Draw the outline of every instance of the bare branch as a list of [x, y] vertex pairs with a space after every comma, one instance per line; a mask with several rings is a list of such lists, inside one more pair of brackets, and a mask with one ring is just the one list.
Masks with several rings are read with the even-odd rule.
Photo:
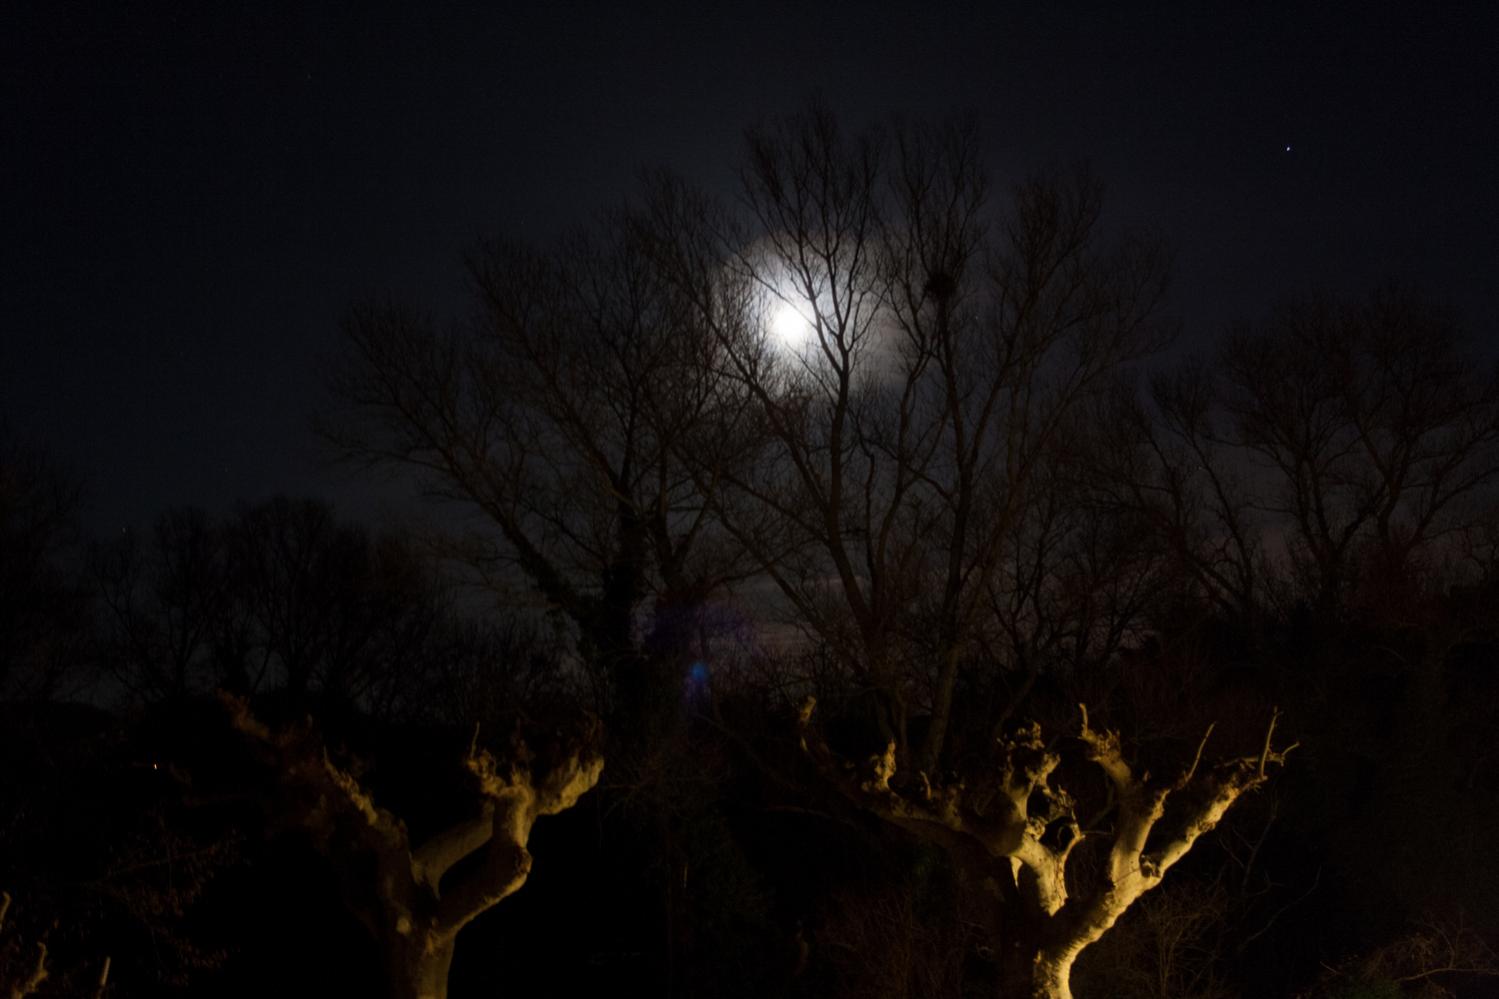
[[[457, 931], [523, 886], [533, 864], [527, 846], [536, 818], [565, 811], [598, 782], [604, 762], [592, 749], [592, 729], [584, 747], [558, 762], [539, 780], [532, 777], [530, 752], [517, 740], [509, 767], [502, 769], [492, 754], [477, 744], [477, 727], [464, 764], [476, 779], [483, 802], [478, 816], [439, 832], [413, 852], [402, 820], [378, 805], [355, 777], [333, 763], [308, 728], [275, 733], [253, 717], [244, 701], [224, 696], [233, 726], [260, 747], [293, 797], [296, 820], [312, 833], [319, 850], [342, 866], [350, 853], [374, 860], [375, 882], [351, 887], [362, 897], [373, 893], [373, 908], [349, 898], [367, 927], [394, 954], [406, 954], [415, 965], [439, 960], [443, 976]], [[455, 873], [460, 861], [482, 850], [482, 860]]]

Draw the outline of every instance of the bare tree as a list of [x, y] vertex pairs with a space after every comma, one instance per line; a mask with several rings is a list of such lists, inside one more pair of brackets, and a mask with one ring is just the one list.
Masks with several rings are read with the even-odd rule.
[[111, 618], [112, 647], [120, 675], [138, 695], [148, 698], [219, 685], [239, 693], [275, 690], [298, 712], [312, 695], [382, 717], [419, 708], [412, 703], [443, 669], [443, 660], [459, 652], [462, 625], [450, 589], [431, 559], [410, 536], [391, 531], [374, 535], [340, 521], [330, 506], [314, 500], [279, 497], [242, 510], [222, 524], [211, 524], [193, 512], [172, 512], [159, 521], [149, 547], [128, 538], [102, 547], [95, 568]]
[[1028, 501], [1005, 546], [1004, 554], [986, 588], [988, 627], [979, 633], [983, 654], [968, 671], [969, 686], [983, 686], [975, 673], [1006, 663], [1014, 692], [992, 720], [987, 734], [995, 737], [1021, 706], [1027, 693], [1044, 673], [1080, 682], [1094, 676], [1130, 641], [1138, 638], [1166, 577], [1163, 554], [1135, 511], [1118, 509], [1100, 486], [1100, 450], [1107, 446], [1106, 437], [1087, 424], [1061, 438], [1040, 460]]
[[[1039, 724], [1024, 722], [998, 743], [985, 771], [943, 784], [920, 773], [915, 785], [901, 791], [894, 743], [860, 769], [838, 760], [811, 724], [815, 701], [809, 700], [801, 713], [803, 747], [845, 797], [916, 836], [947, 848], [991, 897], [990, 908], [1004, 994], [1047, 999], [1071, 999], [1070, 972], [1080, 952], [1099, 939], [1220, 821], [1236, 800], [1268, 781], [1270, 765], [1282, 763], [1293, 746], [1275, 750], [1273, 719], [1258, 754], [1231, 758], [1204, 768], [1201, 758], [1212, 729], [1205, 734], [1189, 767], [1172, 780], [1140, 773], [1127, 761], [1117, 733], [1091, 728], [1085, 707], [1075, 737], [1083, 759], [1106, 777], [1112, 803], [1105, 811], [1112, 828], [1088, 828], [1079, 816], [1080, 795], [1056, 782], [1063, 754], [1044, 740]], [[1068, 866], [1073, 856], [1090, 839], [1102, 854], [1103, 873], [1096, 883], [1081, 885]]]
[[1306, 996], [1315, 997], [1373, 994], [1422, 999], [1449, 999], [1460, 994], [1454, 987], [1499, 978], [1499, 953], [1459, 915], [1443, 919], [1422, 918], [1395, 939], [1365, 955], [1332, 966], [1324, 964], [1324, 979]]
[[1435, 305], [1400, 287], [1384, 286], [1363, 303], [1347, 306], [1313, 300], [1283, 308], [1269, 329], [1232, 338], [1225, 351], [1226, 404], [1236, 421], [1236, 442], [1266, 463], [1279, 478], [1269, 506], [1292, 525], [1291, 558], [1299, 578], [1318, 605], [1332, 609], [1361, 596], [1362, 583], [1409, 577], [1430, 547], [1474, 520], [1477, 496], [1499, 476], [1499, 367], [1474, 362], [1455, 323]]
[[[549, 253], [500, 242], [486, 246], [469, 261], [480, 314], [468, 324], [444, 332], [408, 309], [370, 306], [353, 311], [344, 327], [350, 354], [330, 382], [349, 419], [328, 423], [329, 434], [350, 456], [419, 471], [429, 492], [480, 514], [452, 548], [510, 603], [535, 603], [527, 588], [574, 623], [586, 658], [595, 665], [626, 670], [639, 667], [642, 644], [681, 641], [672, 628], [737, 568], [710, 536], [708, 504], [673, 447], [680, 440], [713, 449], [720, 414], [694, 318], [634, 244], [627, 218], [606, 220], [600, 237], [577, 237]], [[643, 638], [638, 629], [643, 611], [652, 611], [653, 634]]]
[[335, 687], [341, 674], [361, 652], [376, 615], [362, 614], [360, 584], [367, 572], [369, 541], [361, 530], [339, 524], [331, 508], [320, 502], [279, 497], [242, 511], [228, 530], [229, 557], [233, 570], [232, 587], [242, 606], [236, 610], [250, 622], [260, 657], [260, 675], [268, 666], [294, 706], [303, 704], [316, 679]]
[[1098, 993], [1125, 999], [1235, 999], [1239, 992], [1222, 978], [1218, 967], [1227, 948], [1224, 938], [1231, 930], [1228, 893], [1219, 882], [1203, 884], [1177, 879], [1142, 898], [1096, 948], [1091, 948], [1078, 963], [1077, 978], [1092, 977]]
[[1404, 614], [1440, 562], [1441, 545], [1456, 547], [1464, 531], [1481, 523], [1489, 490], [1499, 475], [1499, 370], [1473, 357], [1460, 330], [1442, 310], [1407, 289], [1386, 285], [1358, 304], [1306, 298], [1283, 306], [1262, 326], [1241, 328], [1226, 340], [1213, 366], [1193, 360], [1154, 380], [1149, 406], [1128, 399], [1113, 412], [1115, 481], [1122, 502], [1143, 513], [1215, 604], [1236, 614], [1252, 614], [1281, 579], [1323, 615], [1340, 616], [1361, 605]]
[[0, 698], [43, 698], [56, 692], [68, 671], [78, 666], [83, 655], [88, 605], [85, 592], [64, 564], [76, 541], [80, 489], [43, 456], [11, 442], [0, 425]]
[[[1021, 184], [1007, 214], [993, 211], [973, 129], [965, 126], [850, 135], [817, 110], [780, 126], [751, 133], [744, 173], [743, 217], [668, 191], [654, 246], [715, 339], [720, 391], [756, 419], [746, 459], [699, 469], [722, 521], [808, 627], [845, 655], [847, 667], [880, 696], [879, 725], [905, 758], [930, 771], [943, 754], [959, 668], [992, 629], [992, 600], [1024, 519], [1046, 485], [1040, 471], [1052, 450], [1064, 446], [1070, 417], [1119, 365], [1161, 343], [1163, 329], [1153, 316], [1164, 288], [1164, 256], [1144, 239], [1105, 246], [1100, 226], [1101, 186], [1083, 170]], [[923, 632], [930, 675], [913, 676], [916, 649], [901, 636]], [[925, 734], [914, 746], [907, 722], [914, 713], [928, 716]]]
[[235, 727], [262, 748], [291, 797], [291, 813], [340, 871], [347, 903], [382, 949], [391, 996], [401, 999], [444, 999], [458, 932], [525, 884], [533, 862], [527, 847], [535, 820], [567, 810], [598, 782], [604, 763], [587, 742], [563, 754], [542, 774], [533, 774], [529, 751], [518, 741], [505, 768], [475, 740], [464, 763], [475, 780], [479, 813], [413, 846], [403, 821], [377, 804], [355, 776], [333, 762], [309, 729], [273, 732], [254, 718], [242, 701], [228, 700]]
[[222, 534], [201, 510], [186, 509], [167, 512], [158, 519], [147, 543], [131, 533], [93, 547], [90, 562], [105, 611], [106, 661], [112, 672], [133, 694], [144, 699], [180, 699], [213, 680], [214, 635], [225, 612], [230, 590]]
[[1183, 588], [1231, 620], [1252, 622], [1265, 600], [1264, 518], [1254, 503], [1249, 471], [1230, 440], [1213, 370], [1196, 359], [1152, 376], [1143, 395], [1133, 384], [1119, 385], [1096, 414], [1096, 424], [1101, 430], [1094, 451], [1098, 499], [1115, 519], [1129, 519], [1138, 526], [1141, 539], [1172, 561], [1188, 582]]

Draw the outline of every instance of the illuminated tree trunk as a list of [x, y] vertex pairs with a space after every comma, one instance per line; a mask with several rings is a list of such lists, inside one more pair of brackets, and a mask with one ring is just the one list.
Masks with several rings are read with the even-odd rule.
[[[802, 746], [822, 773], [847, 799], [908, 832], [945, 848], [971, 870], [982, 872], [991, 908], [990, 935], [995, 942], [1000, 995], [1008, 999], [1072, 999], [1069, 975], [1079, 954], [1097, 940], [1219, 821], [1238, 798], [1267, 781], [1267, 765], [1283, 763], [1290, 748], [1273, 751], [1273, 717], [1258, 755], [1226, 759], [1199, 775], [1202, 753], [1213, 728], [1208, 729], [1190, 766], [1175, 780], [1161, 782], [1133, 773], [1115, 732], [1091, 729], [1084, 706], [1076, 738], [1085, 759], [1102, 769], [1114, 791], [1110, 832], [1086, 832], [1094, 841], [1106, 835], [1109, 841], [1105, 882], [1088, 894], [1070, 895], [1066, 875], [1069, 856], [1086, 835], [1076, 816], [1076, 799], [1051, 781], [1062, 756], [1043, 739], [1039, 724], [1026, 724], [998, 743], [996, 760], [972, 781], [937, 785], [923, 771], [900, 787], [892, 786], [898, 758], [894, 741], [859, 769], [836, 759], [810, 722], [816, 701], [809, 699], [801, 712]], [[1168, 798], [1185, 791], [1170, 830], [1159, 829]]]
[[1074, 999], [1070, 987], [1070, 976], [1073, 965], [1088, 944], [1070, 941], [1050, 947], [1042, 946], [1033, 939], [1017, 940], [1001, 933], [991, 937], [997, 965], [996, 992], [998, 999]]
[[[533, 862], [527, 846], [536, 819], [566, 810], [598, 782], [604, 762], [586, 746], [576, 749], [540, 776], [532, 775], [525, 746], [516, 746], [516, 761], [502, 774], [493, 755], [473, 744], [465, 763], [477, 781], [481, 805], [478, 815], [445, 829], [413, 849], [404, 822], [377, 804], [354, 776], [337, 767], [307, 729], [274, 734], [252, 717], [243, 702], [226, 698], [235, 727], [255, 741], [278, 772], [291, 808], [318, 848], [340, 870], [346, 901], [386, 955], [387, 991], [392, 999], [446, 999], [448, 976], [457, 936], [464, 926], [518, 890], [526, 881]], [[469, 857], [473, 862], [453, 870]]]
[[391, 999], [446, 999], [448, 978], [455, 947], [455, 938], [436, 933], [401, 936], [386, 944], [388, 975], [388, 988]]
[[1073, 999], [1070, 987], [1070, 974], [1075, 955], [1048, 955], [1044, 953], [1038, 956], [1035, 966], [1033, 987], [1031, 993], [1032, 999]]

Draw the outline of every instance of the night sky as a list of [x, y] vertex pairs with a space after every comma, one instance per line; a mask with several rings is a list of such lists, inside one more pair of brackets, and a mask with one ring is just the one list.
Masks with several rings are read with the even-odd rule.
[[1113, 218], [1164, 233], [1176, 253], [1171, 311], [1185, 322], [1187, 348], [1206, 346], [1230, 321], [1263, 315], [1280, 298], [1313, 288], [1360, 296], [1386, 275], [1411, 280], [1456, 309], [1474, 335], [1492, 341], [1499, 304], [1499, 21], [1490, 4], [1439, 5], [1198, 4], [1140, 12], [1065, 3], [873, 6], [489, 4], [485, 13], [437, 14], [424, 5], [44, 3], [0, 7], [0, 412], [10, 437], [41, 449], [89, 485], [88, 525], [100, 532], [146, 523], [167, 506], [194, 504], [217, 512], [280, 492], [324, 496], [355, 517], [391, 510], [380, 491], [334, 467], [310, 427], [322, 399], [317, 360], [337, 350], [339, 316], [357, 300], [386, 295], [447, 316], [467, 308], [461, 253], [485, 234], [548, 238], [629, 194], [639, 168], [660, 164], [727, 192], [746, 126], [821, 99], [849, 125], [974, 111], [989, 145], [993, 179], [1003, 184], [1037, 168], [1086, 156], [1108, 184]]

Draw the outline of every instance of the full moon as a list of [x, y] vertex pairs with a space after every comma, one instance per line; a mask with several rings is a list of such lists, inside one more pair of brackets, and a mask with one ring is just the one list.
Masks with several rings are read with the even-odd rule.
[[770, 322], [770, 331], [780, 346], [786, 349], [795, 350], [801, 347], [812, 331], [811, 326], [803, 315], [790, 303], [782, 302], [776, 304], [771, 313]]

